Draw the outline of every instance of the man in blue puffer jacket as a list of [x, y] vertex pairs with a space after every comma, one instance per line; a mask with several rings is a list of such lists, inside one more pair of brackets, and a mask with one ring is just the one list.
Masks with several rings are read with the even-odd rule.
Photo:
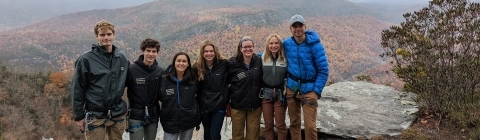
[[290, 30], [293, 36], [284, 40], [283, 44], [285, 48], [285, 51], [288, 64], [288, 70], [286, 95], [288, 103], [288, 112], [290, 119], [290, 130], [292, 139], [297, 140], [301, 139], [301, 108], [303, 108], [304, 117], [305, 139], [308, 140], [314, 140], [318, 139], [316, 126], [317, 110], [318, 105], [317, 100], [321, 97], [321, 93], [328, 79], [328, 66], [327, 57], [323, 46], [320, 41], [320, 38], [317, 33], [311, 30], [306, 30], [306, 25], [303, 16], [299, 15], [294, 15], [290, 20]]

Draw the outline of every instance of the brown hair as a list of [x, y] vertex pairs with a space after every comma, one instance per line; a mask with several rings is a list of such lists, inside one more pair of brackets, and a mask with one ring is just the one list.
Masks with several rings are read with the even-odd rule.
[[144, 40], [143, 40], [140, 45], [140, 50], [141, 48], [142, 52], [146, 50], [146, 48], [155, 48], [157, 51], [158, 54], [160, 47], [160, 43], [156, 40], [148, 38]]
[[[244, 62], [243, 57], [243, 53], [241, 52], [242, 44], [243, 42], [247, 41], [251, 41], [254, 48], [254, 45], [255, 47], [253, 40], [248, 36], [243, 36], [245, 37], [241, 37], [243, 38], [239, 41], [237, 49], [236, 58], [237, 62]], [[254, 54], [255, 56], [255, 53]]]
[[113, 34], [115, 34], [115, 32], [114, 25], [109, 22], [105, 20], [100, 20], [102, 21], [97, 22], [95, 26], [94, 25], [94, 29], [95, 35], [98, 35], [99, 31], [99, 30], [104, 29], [108, 29], [112, 30]]
[[192, 69], [191, 64], [190, 58], [188, 54], [184, 52], [178, 52], [173, 58], [172, 62], [170, 66], [171, 69], [167, 69], [166, 71], [166, 75], [163, 76], [165, 77], [171, 75], [177, 76], [175, 65], [175, 62], [178, 56], [183, 55], [187, 57], [188, 66], [187, 67], [183, 75], [184, 76], [182, 81], [186, 81], [190, 84], [191, 84], [195, 83], [196, 79], [195, 74]]
[[203, 56], [205, 49], [206, 46], [212, 46], [214, 50], [215, 57], [214, 59], [214, 63], [219, 61], [223, 59], [219, 51], [218, 47], [214, 45], [213, 41], [207, 40], [203, 40], [205, 41], [200, 42], [199, 46], [200, 48], [199, 54], [198, 54], [196, 62], [194, 65], [195, 69], [196, 68], [198, 76], [198, 80], [200, 81], [204, 80], [204, 76], [206, 64], [205, 60]]

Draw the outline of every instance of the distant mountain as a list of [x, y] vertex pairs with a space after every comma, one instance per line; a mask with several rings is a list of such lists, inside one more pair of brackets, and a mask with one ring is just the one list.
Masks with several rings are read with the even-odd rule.
[[406, 12], [413, 13], [414, 11], [418, 11], [424, 7], [428, 7], [428, 3], [426, 4], [407, 4], [377, 3], [357, 3], [357, 5], [358, 5], [365, 8], [379, 13], [379, 15], [387, 17], [386, 21], [389, 22], [396, 24], [400, 24], [400, 23], [405, 21], [405, 19], [402, 14], [408, 13]]
[[65, 14], [82, 11], [104, 8], [108, 9], [124, 7], [134, 6], [154, 1], [155, 0], [101, 0], [103, 1], [95, 0], [0, 0], [0, 20], [0, 31], [30, 24], [41, 21], [46, 19]]
[[[412, 13], [415, 11], [420, 11], [423, 7], [427, 7], [432, 0], [348, 0], [362, 7], [371, 11], [379, 14], [378, 17], [388, 17], [386, 18], [379, 18], [379, 19], [396, 24], [400, 24], [400, 23], [405, 21], [403, 14], [408, 13], [406, 12]], [[469, 2], [476, 2], [476, 3], [480, 2], [480, 0], [469, 0]]]
[[391, 24], [384, 21], [389, 18], [345, 0], [301, 0], [297, 1], [277, 0], [269, 0], [259, 1], [251, 0], [235, 1], [213, 0], [158, 0], [153, 2], [126, 8], [93, 10], [63, 15], [17, 29], [0, 32], [0, 59], [12, 69], [27, 72], [59, 70], [66, 67], [71, 68], [72, 61], [85, 51], [90, 50], [91, 45], [96, 42], [93, 33], [93, 25], [102, 18], [116, 24], [116, 40], [114, 44], [126, 50], [127, 55], [132, 62], [140, 53], [138, 46], [142, 39], [151, 38], [160, 40], [162, 46], [158, 62], [163, 66], [170, 64], [175, 53], [182, 51], [189, 53], [195, 60], [198, 49], [197, 43], [208, 38], [216, 42], [224, 55], [228, 57], [233, 55], [239, 39], [243, 36], [251, 36], [255, 41], [257, 53], [263, 51], [266, 37], [273, 32], [285, 37], [291, 37], [288, 21], [293, 14], [303, 14], [307, 21], [307, 28], [315, 30], [319, 32], [328, 55], [331, 69], [331, 81], [341, 81], [347, 79], [352, 79], [353, 76], [382, 63], [379, 55], [381, 53], [380, 40], [381, 29], [387, 29]]

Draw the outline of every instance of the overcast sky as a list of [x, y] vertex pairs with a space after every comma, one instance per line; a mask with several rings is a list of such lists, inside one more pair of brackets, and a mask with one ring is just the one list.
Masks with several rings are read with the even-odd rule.
[[[401, 3], [406, 4], [423, 4], [428, 5], [430, 0], [347, 0], [355, 3], [375, 2], [376, 3], [390, 3], [403, 4]], [[475, 2], [479, 2], [480, 0], [469, 0]]]

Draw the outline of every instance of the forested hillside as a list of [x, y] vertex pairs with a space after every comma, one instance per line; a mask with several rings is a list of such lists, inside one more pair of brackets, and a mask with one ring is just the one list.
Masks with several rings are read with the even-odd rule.
[[71, 73], [66, 71], [62, 71], [53, 73], [38, 73], [24, 74], [8, 71], [4, 65], [0, 64], [0, 139], [39, 139], [43, 137], [53, 137], [56, 139], [79, 139], [81, 134], [77, 132], [72, 119], [71, 108], [68, 90]]
[[142, 39], [151, 38], [160, 40], [162, 45], [160, 60], [161, 65], [167, 65], [174, 54], [179, 51], [185, 51], [193, 54], [197, 49], [197, 45], [201, 40], [210, 39], [222, 46], [222, 52], [229, 57], [235, 49], [238, 39], [244, 36], [250, 36], [254, 38], [257, 46], [257, 52], [263, 50], [265, 38], [271, 33], [277, 33], [285, 37], [289, 37], [288, 23], [289, 17], [295, 14], [303, 14], [307, 21], [307, 28], [318, 31], [327, 50], [332, 68], [332, 77], [336, 82], [348, 78], [380, 63], [379, 52], [379, 39], [381, 30], [388, 28], [389, 23], [383, 22], [373, 16], [379, 16], [373, 13], [345, 0], [305, 0], [301, 2], [279, 1], [266, 1], [258, 2], [249, 0], [235, 3], [218, 0], [214, 2], [203, 0], [198, 1], [190, 0], [175, 1], [161, 0], [130, 8], [96, 10], [64, 15], [18, 29], [4, 32], [0, 32], [0, 57], [10, 69], [25, 72], [52, 71], [60, 70], [62, 62], [73, 61], [82, 53], [90, 49], [91, 45], [96, 42], [93, 33], [93, 26], [98, 20], [105, 19], [116, 25], [116, 45], [125, 49], [130, 60], [134, 60], [139, 53], [138, 44]]
[[104, 0], [102, 1], [92, 0], [30, 0], [0, 0], [0, 20], [0, 31], [15, 28], [42, 21], [56, 16], [77, 12], [96, 9], [108, 9], [124, 7], [140, 5], [155, 0], [137, 0], [133, 1], [127, 0]]

